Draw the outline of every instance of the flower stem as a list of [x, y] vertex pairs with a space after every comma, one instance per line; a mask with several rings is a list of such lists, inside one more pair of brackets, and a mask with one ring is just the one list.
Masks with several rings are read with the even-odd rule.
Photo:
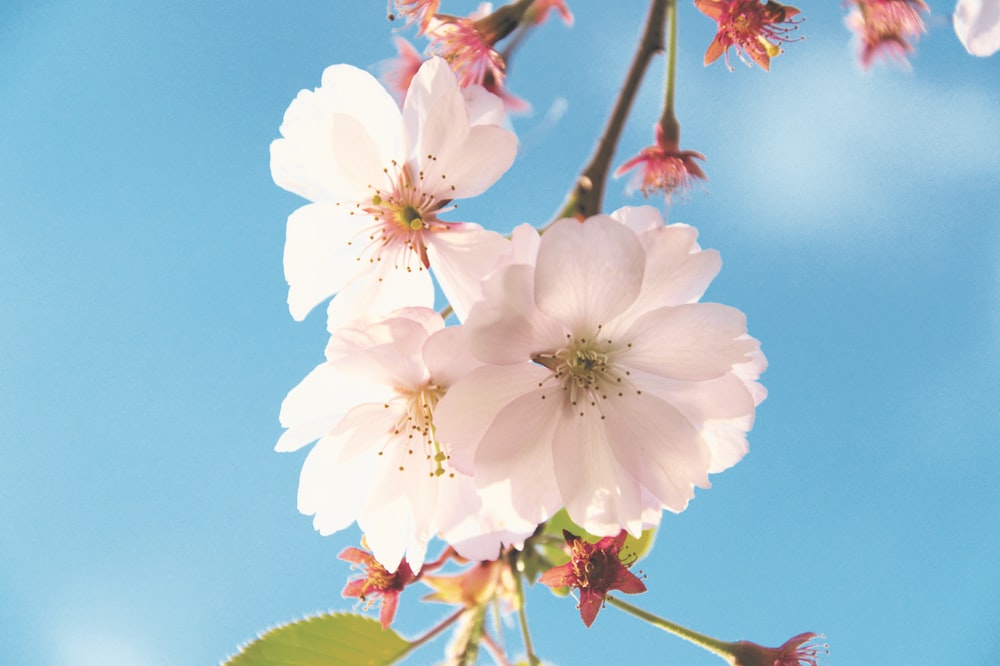
[[541, 663], [534, 653], [526, 616], [526, 607], [523, 582], [521, 574], [517, 573], [515, 567], [515, 583], [518, 600], [518, 612], [519, 620], [529, 666], [535, 666]]
[[590, 161], [582, 171], [573, 189], [556, 217], [576, 217], [581, 219], [599, 213], [601, 209], [604, 189], [614, 152], [628, 114], [648, 65], [655, 54], [664, 50], [664, 23], [667, 4], [673, 4], [672, 0], [652, 0], [643, 33], [633, 60], [606, 126]]
[[733, 655], [730, 648], [730, 644], [694, 631], [645, 611], [612, 596], [606, 596], [606, 602], [647, 622], [663, 630], [673, 634], [725, 659], [729, 663], [733, 663]]
[[467, 609], [461, 608], [434, 627], [424, 635], [409, 643], [408, 647], [399, 655], [399, 659], [426, 643], [434, 638], [447, 628], [458, 620]]
[[660, 123], [666, 135], [679, 134], [677, 121], [674, 110], [674, 102], [676, 83], [677, 37], [677, 0], [669, 0], [667, 11], [667, 21], [669, 26], [666, 86], [664, 108]]

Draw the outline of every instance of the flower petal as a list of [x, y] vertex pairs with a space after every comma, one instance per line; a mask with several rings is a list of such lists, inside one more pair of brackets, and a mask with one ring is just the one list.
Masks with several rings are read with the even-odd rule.
[[1000, 3], [996, 0], [958, 0], [954, 15], [954, 29], [960, 41], [970, 54], [982, 57], [990, 56], [1000, 50]]
[[433, 307], [435, 298], [433, 282], [428, 272], [423, 270], [412, 271], [380, 261], [375, 269], [352, 281], [336, 293], [327, 309], [327, 330], [331, 333], [353, 321], [375, 319], [386, 316], [404, 307]]
[[[357, 232], [356, 223], [338, 206], [326, 202], [303, 206], [292, 213], [288, 219], [284, 259], [285, 276], [289, 286], [288, 302], [290, 311], [295, 320], [300, 321], [320, 302], [345, 286], [359, 271], [357, 264], [348, 258], [352, 252], [350, 242]], [[370, 270], [369, 266], [362, 266], [360, 270]]]
[[634, 232], [608, 216], [594, 216], [581, 223], [569, 218], [557, 221], [543, 235], [538, 253], [534, 290], [536, 304], [542, 312], [567, 325], [574, 335], [592, 335], [595, 325], [606, 324], [634, 301], [640, 291], [645, 263], [643, 248]]
[[624, 335], [632, 345], [626, 360], [621, 361], [629, 367], [670, 378], [692, 381], [701, 381], [720, 377], [731, 370], [733, 366], [746, 361], [746, 355], [758, 347], [758, 343], [746, 335], [745, 317], [742, 312], [731, 307], [709, 303], [696, 303], [674, 307], [660, 308], [649, 312], [637, 319]]
[[495, 232], [483, 229], [475, 225], [467, 224], [457, 226], [450, 230], [427, 235], [427, 250], [432, 270], [460, 322], [465, 320], [473, 304], [482, 297], [481, 283], [484, 277], [493, 271], [504, 257], [511, 252], [510, 241]]

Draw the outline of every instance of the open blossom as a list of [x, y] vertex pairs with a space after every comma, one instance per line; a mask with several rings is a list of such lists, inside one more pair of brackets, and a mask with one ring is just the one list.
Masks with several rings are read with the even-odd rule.
[[361, 566], [365, 569], [364, 575], [349, 582], [342, 592], [342, 596], [359, 598], [369, 607], [377, 601], [380, 603], [380, 622], [384, 630], [390, 626], [397, 610], [399, 594], [409, 584], [417, 578], [404, 559], [394, 572], [390, 572], [378, 562], [372, 554], [358, 548], [350, 547], [340, 553], [339, 558]]
[[930, 11], [922, 0], [856, 0], [854, 9], [846, 20], [848, 27], [857, 35], [860, 46], [859, 60], [864, 68], [869, 68], [877, 58], [885, 57], [905, 64], [907, 55], [914, 51], [913, 45], [926, 28], [919, 13]]
[[464, 326], [474, 355], [485, 364], [459, 379], [437, 405], [438, 436], [451, 444], [452, 465], [473, 475], [479, 488], [503, 494], [525, 521], [543, 522], [564, 506], [572, 520], [594, 535], [611, 536], [625, 528], [634, 535], [657, 523], [663, 508], [681, 512], [693, 496], [693, 486], [709, 487], [708, 474], [734, 465], [747, 451], [745, 436], [765, 391], [755, 381], [766, 365], [757, 341], [747, 335], [743, 313], [720, 304], [696, 303], [720, 267], [718, 254], [697, 247], [695, 230], [685, 225], [663, 226], [659, 212], [647, 206], [584, 220], [563, 219], [553, 224], [538, 241], [534, 260], [521, 257], [493, 274], [483, 283], [484, 297], [473, 308]]
[[769, 0], [763, 5], [759, 0], [695, 0], [695, 7], [718, 23], [718, 31], [705, 55], [704, 62], [707, 66], [724, 54], [727, 66], [732, 70], [728, 55], [728, 48], [734, 47], [741, 60], [750, 66], [747, 55], [764, 70], [769, 70], [770, 59], [782, 53], [780, 43], [794, 41], [787, 35], [797, 27], [797, 21], [793, 20], [801, 10]]
[[553, 588], [570, 587], [579, 590], [581, 616], [587, 628], [592, 625], [609, 592], [616, 589], [629, 594], [636, 594], [646, 591], [646, 586], [637, 576], [628, 570], [629, 564], [622, 561], [621, 550], [626, 538], [626, 532], [622, 531], [616, 536], [605, 537], [596, 543], [590, 543], [577, 536], [564, 531], [571, 558], [566, 564], [550, 569], [541, 576], [539, 582]]
[[385, 89], [368, 73], [347, 65], [333, 65], [324, 72], [321, 88], [301, 91], [286, 112], [281, 128], [282, 137], [271, 144], [271, 169], [275, 183], [312, 201], [289, 216], [284, 261], [290, 312], [299, 321], [322, 300], [337, 292], [329, 310], [330, 328], [352, 319], [385, 314], [400, 307], [433, 304], [433, 285], [426, 269], [432, 267], [440, 285], [460, 316], [477, 293], [478, 274], [505, 245], [505, 239], [476, 225], [442, 220], [438, 215], [450, 209], [451, 201], [477, 195], [489, 188], [513, 163], [517, 142], [513, 134], [499, 125], [504, 115], [501, 101], [481, 88], [460, 89], [446, 62], [434, 57], [422, 66], [410, 84], [402, 112]]
[[647, 198], [651, 192], [662, 192], [669, 203], [675, 195], [683, 196], [696, 180], [706, 180], [706, 175], [695, 160], [704, 161], [705, 157], [700, 153], [689, 150], [680, 150], [677, 138], [671, 139], [666, 137], [661, 124], [657, 123], [655, 127], [655, 144], [642, 149], [639, 154], [622, 164], [615, 172], [616, 177], [636, 169], [630, 185], [630, 190], [640, 189]]
[[357, 324], [334, 333], [327, 348], [327, 361], [314, 369], [284, 400], [279, 418], [287, 430], [275, 446], [278, 451], [294, 451], [317, 439], [302, 468], [297, 504], [302, 513], [315, 516], [313, 525], [325, 536], [357, 522], [373, 555], [389, 573], [396, 571], [403, 557], [416, 572], [421, 569], [430, 539], [440, 535], [462, 556], [475, 559], [494, 559], [503, 545], [520, 545], [536, 526], [518, 518], [489, 496], [478, 495], [471, 478], [451, 467], [448, 450], [435, 435], [435, 407], [449, 385], [465, 370], [477, 364], [460, 339], [462, 332], [458, 327], [445, 328], [441, 315], [424, 308], [412, 308], [379, 322]]
[[970, 54], [982, 57], [990, 56], [1000, 50], [1000, 0], [958, 0], [954, 15], [954, 29], [962, 44]]
[[806, 632], [793, 637], [777, 648], [767, 648], [748, 641], [741, 641], [726, 646], [731, 650], [731, 665], [736, 666], [819, 666], [821, 655], [829, 653], [827, 646], [815, 642], [821, 636], [812, 632]]

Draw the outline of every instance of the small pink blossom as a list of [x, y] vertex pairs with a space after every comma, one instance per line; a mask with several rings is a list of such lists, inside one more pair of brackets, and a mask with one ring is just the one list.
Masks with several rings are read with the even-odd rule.
[[462, 17], [450, 17], [437, 23], [428, 33], [431, 40], [430, 51], [444, 58], [455, 72], [461, 86], [480, 85], [487, 87], [502, 87], [506, 68], [504, 60], [488, 36], [481, 31], [474, 20]]
[[796, 8], [770, 0], [763, 4], [758, 0], [695, 0], [695, 7], [718, 23], [718, 31], [703, 59], [706, 66], [725, 54], [726, 66], [733, 70], [728, 58], [728, 48], [734, 47], [740, 59], [749, 66], [748, 56], [764, 70], [769, 70], [770, 59], [783, 52], [779, 44], [794, 41], [788, 34], [797, 28], [798, 20], [792, 20], [801, 12]]
[[706, 180], [706, 175], [695, 160], [705, 160], [704, 155], [695, 151], [680, 149], [676, 139], [667, 139], [661, 123], [656, 123], [655, 128], [655, 144], [642, 149], [639, 154], [622, 164], [615, 172], [616, 178], [633, 169], [636, 170], [630, 185], [630, 190], [641, 190], [644, 196], [649, 196], [653, 192], [662, 192], [669, 203], [675, 195], [684, 196], [696, 180]]
[[399, 15], [405, 17], [407, 21], [406, 26], [410, 25], [414, 23], [418, 24], [418, 36], [425, 34], [437, 11], [441, 0], [394, 0], [396, 11]]
[[568, 26], [572, 26], [574, 22], [574, 17], [564, 0], [535, 0], [526, 13], [526, 18], [532, 23], [536, 25], [541, 25], [548, 19], [549, 13], [553, 10], [557, 11], [564, 22]]
[[890, 59], [905, 64], [907, 56], [914, 51], [914, 45], [926, 28], [920, 14], [930, 10], [922, 0], [855, 0], [855, 8], [846, 19], [847, 26], [857, 35], [860, 46], [859, 61], [865, 69], [869, 69], [877, 58]]
[[380, 621], [383, 629], [388, 629], [395, 616], [401, 591], [416, 578], [407, 562], [403, 560], [394, 572], [387, 571], [371, 553], [354, 547], [349, 547], [339, 554], [340, 559], [362, 566], [365, 570], [364, 577], [352, 580], [347, 584], [342, 592], [342, 597], [355, 597], [366, 603], [366, 608], [371, 607], [377, 600], [380, 604]]
[[380, 76], [389, 91], [393, 93], [394, 97], [402, 103], [413, 79], [426, 59], [404, 38], [397, 36], [393, 39], [397, 50], [397, 57], [382, 63]]
[[730, 645], [733, 666], [819, 666], [822, 654], [828, 654], [828, 645], [813, 642], [822, 637], [812, 632], [806, 632], [793, 637], [777, 648], [769, 648], [747, 641], [740, 641]]
[[592, 625], [609, 592], [615, 590], [630, 594], [645, 592], [647, 587], [637, 576], [628, 570], [630, 563], [622, 561], [621, 550], [626, 538], [626, 532], [622, 531], [616, 536], [605, 537], [596, 543], [590, 543], [564, 530], [564, 535], [572, 558], [564, 565], [554, 567], [543, 574], [538, 582], [553, 588], [570, 587], [579, 590], [580, 598], [579, 607], [584, 624], [588, 627]]

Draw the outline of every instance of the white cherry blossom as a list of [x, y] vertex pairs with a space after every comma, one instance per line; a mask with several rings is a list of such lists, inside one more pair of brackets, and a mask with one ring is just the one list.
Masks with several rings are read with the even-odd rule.
[[271, 171], [276, 184], [312, 201], [289, 216], [284, 261], [290, 312], [299, 321], [320, 302], [338, 292], [329, 310], [330, 331], [351, 320], [384, 315], [402, 306], [433, 306], [434, 290], [427, 268], [432, 267], [446, 296], [461, 319], [478, 294], [479, 280], [505, 250], [506, 239], [475, 224], [443, 221], [439, 216], [453, 207], [451, 201], [474, 196], [486, 190], [511, 166], [518, 142], [512, 133], [499, 125], [504, 116], [502, 100], [479, 87], [461, 90], [445, 60], [434, 58], [425, 62], [411, 82], [402, 110], [372, 75], [346, 64], [327, 67], [319, 89], [301, 91], [286, 112], [280, 129], [282, 137], [271, 144]]
[[340, 329], [329, 341], [326, 362], [314, 369], [284, 400], [279, 418], [287, 430], [277, 443], [277, 451], [294, 451], [317, 439], [302, 468], [298, 497], [299, 511], [314, 516], [314, 527], [326, 536], [357, 521], [374, 556], [390, 571], [395, 571], [404, 556], [415, 572], [421, 568], [430, 540], [437, 535], [451, 543], [460, 554], [471, 559], [495, 559], [502, 545], [520, 545], [537, 525], [519, 518], [489, 494], [479, 496], [470, 477], [451, 468], [447, 449], [434, 437], [434, 407], [460, 373], [479, 364], [463, 344], [459, 327], [445, 328], [441, 315], [424, 308], [407, 308], [391, 318], [375, 323], [360, 323]]
[[661, 510], [683, 511], [697, 487], [709, 487], [708, 474], [734, 465], [747, 451], [745, 435], [752, 425], [755, 408], [766, 394], [755, 381], [766, 365], [757, 341], [747, 335], [744, 314], [724, 305], [697, 302], [721, 265], [717, 253], [697, 247], [695, 229], [684, 225], [664, 226], [657, 210], [648, 207], [624, 209], [610, 216], [560, 220], [541, 236], [533, 262], [529, 251], [485, 280], [483, 299], [474, 306], [464, 326], [474, 355], [484, 364], [457, 381], [436, 407], [438, 437], [450, 443], [454, 467], [473, 475], [479, 488], [503, 495], [524, 519], [540, 523], [565, 506], [571, 518], [594, 535], [614, 536], [623, 528], [635, 534], [658, 521]]

